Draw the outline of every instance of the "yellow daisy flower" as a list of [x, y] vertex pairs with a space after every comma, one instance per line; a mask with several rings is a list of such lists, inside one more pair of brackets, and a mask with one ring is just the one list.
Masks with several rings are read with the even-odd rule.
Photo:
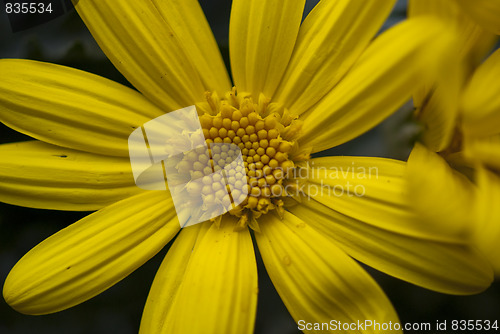
[[[27, 314], [43, 314], [60, 311], [85, 301], [112, 286], [148, 260], [177, 235], [153, 283], [140, 325], [143, 333], [169, 332], [246, 333], [253, 332], [258, 291], [253, 233], [268, 274], [295, 321], [309, 323], [337, 321], [347, 323], [372, 319], [380, 323], [399, 322], [396, 313], [382, 290], [354, 259], [401, 279], [440, 292], [459, 294], [477, 293], [489, 285], [493, 276], [487, 263], [461, 239], [424, 229], [405, 198], [405, 163], [389, 159], [356, 157], [329, 157], [310, 159], [309, 154], [339, 145], [369, 130], [403, 104], [424, 78], [439, 70], [441, 50], [445, 55], [452, 38], [442, 32], [444, 26], [431, 19], [408, 20], [372, 40], [389, 13], [395, 1], [322, 0], [301, 24], [304, 1], [233, 1], [230, 26], [230, 52], [232, 73], [237, 92], [232, 86], [213, 37], [197, 1], [110, 1], [84, 0], [75, 7], [108, 58], [138, 91], [132, 90], [98, 76], [57, 65], [24, 60], [1, 59], [0, 116], [3, 123], [38, 140], [0, 146], [4, 161], [0, 167], [0, 199], [7, 203], [45, 209], [99, 210], [48, 238], [25, 255], [10, 272], [3, 289], [4, 298], [14, 309]], [[248, 180], [256, 179], [259, 197], [250, 196], [241, 209], [226, 214], [219, 220], [209, 221], [179, 230], [181, 226], [168, 191], [143, 191], [135, 186], [128, 156], [127, 138], [133, 130], [152, 119], [195, 103], [201, 114], [200, 121], [208, 140], [244, 144]], [[266, 194], [268, 186], [295, 183], [300, 195], [291, 197]], [[284, 172], [262, 182], [256, 170], [277, 166]], [[359, 196], [349, 191], [335, 194], [337, 188], [363, 191]], [[360, 332], [383, 332], [372, 327]], [[234, 137], [225, 125], [230, 120]], [[250, 163], [255, 165], [255, 175], [251, 175]]]
[[[500, 237], [500, 212], [497, 204], [500, 197], [500, 159], [498, 155], [500, 151], [500, 101], [497, 94], [500, 87], [497, 79], [500, 74], [500, 50], [496, 51], [485, 60], [483, 60], [498, 39], [500, 16], [500, 4], [496, 2], [479, 2], [472, 5], [466, 1], [442, 1], [420, 0], [410, 2], [409, 13], [411, 17], [430, 15], [437, 17], [457, 29], [460, 39], [459, 60], [464, 62], [449, 75], [455, 82], [438, 82], [432, 91], [428, 89], [418, 93], [415, 100], [416, 116], [426, 127], [422, 137], [423, 146], [417, 145], [409, 159], [409, 167], [410, 191], [413, 203], [426, 215], [429, 221], [439, 220], [443, 226], [456, 233], [463, 233], [471, 236], [478, 248], [482, 250], [494, 267], [497, 274], [500, 273], [500, 249], [497, 242]], [[440, 172], [427, 173], [429, 169]], [[448, 197], [442, 194], [454, 194]]]

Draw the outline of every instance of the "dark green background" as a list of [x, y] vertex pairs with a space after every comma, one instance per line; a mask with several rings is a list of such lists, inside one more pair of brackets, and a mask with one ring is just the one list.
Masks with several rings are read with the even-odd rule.
[[[123, 281], [93, 299], [71, 309], [55, 314], [43, 316], [27, 316], [14, 312], [1, 298], [0, 303], [0, 333], [119, 333], [124, 334], [137, 332], [144, 303], [156, 271], [169, 246]], [[0, 9], [0, 58], [21, 58], [41, 60], [66, 65], [95, 73], [123, 83], [128, 84], [102, 53], [74, 10], [50, 22], [20, 32], [12, 33], [4, 9]], [[435, 324], [436, 320], [468, 319], [500, 319], [500, 286], [497, 282], [483, 294], [465, 297], [449, 296], [422, 289], [367, 268], [380, 284], [395, 306], [403, 322], [428, 322]], [[39, 242], [64, 227], [85, 216], [85, 212], [66, 212], [23, 208], [0, 203], [0, 283], [4, 281], [10, 269], [23, 255]], [[418, 128], [407, 121], [411, 105], [407, 105], [378, 127], [354, 141], [331, 150], [327, 154], [380, 156], [405, 159], [409, 151], [410, 143]], [[296, 333], [297, 328], [273, 287], [259, 259], [259, 280], [260, 290], [256, 333]], [[227, 47], [230, 0], [206, 0], [201, 2], [227, 63]], [[4, 143], [30, 139], [0, 124], [0, 142]], [[405, 2], [400, 0], [384, 29], [405, 17]], [[307, 11], [318, 1], [307, 2]]]

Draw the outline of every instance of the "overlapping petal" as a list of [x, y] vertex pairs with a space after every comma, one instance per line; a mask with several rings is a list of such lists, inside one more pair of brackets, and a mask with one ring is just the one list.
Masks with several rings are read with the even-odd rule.
[[485, 254], [495, 270], [496, 274], [500, 274], [500, 246], [498, 241], [500, 240], [500, 207], [498, 204], [500, 201], [500, 177], [484, 168], [479, 168], [477, 174], [479, 191], [476, 201], [476, 210], [477, 218], [474, 238], [479, 249]]
[[173, 310], [174, 301], [184, 278], [187, 266], [191, 257], [197, 241], [202, 239], [204, 235], [210, 227], [211, 223], [199, 224], [184, 228], [175, 241], [169, 250], [156, 275], [150, 290], [141, 321], [140, 333], [151, 334], [167, 332], [174, 320], [172, 317], [174, 313]]
[[441, 67], [455, 42], [454, 37], [441, 22], [432, 18], [416, 18], [395, 26], [378, 37], [361, 56], [341, 82], [308, 112], [304, 116], [303, 134], [299, 143], [313, 145], [313, 152], [317, 152], [343, 143], [361, 134], [376, 125], [402, 105], [415, 90], [431, 78], [435, 78], [437, 73], [446, 76]]
[[499, 123], [500, 125], [500, 96], [499, 92], [500, 86], [498, 79], [500, 76], [500, 50], [497, 50], [478, 68], [464, 90], [461, 101], [461, 105], [463, 112], [463, 126], [467, 134], [471, 136], [478, 137], [500, 134]]
[[[446, 293], [461, 294], [476, 293], [485, 289], [492, 282], [492, 273], [488, 263], [476, 252], [468, 247], [461, 238], [441, 232], [414, 216], [414, 211], [402, 195], [406, 189], [403, 167], [400, 163], [386, 159], [368, 158], [339, 157], [314, 159], [317, 172], [310, 173], [308, 179], [317, 187], [304, 186], [303, 190], [307, 197], [298, 205], [289, 208], [290, 212], [309, 223], [312, 227], [336, 241], [341, 248], [358, 260], [386, 273], [426, 288]], [[348, 172], [345, 177], [336, 173], [330, 175], [333, 169], [318, 169], [318, 167], [343, 166], [345, 172], [352, 160], [358, 166], [371, 166], [378, 169], [378, 177], [368, 179], [364, 170], [359, 176]], [[347, 181], [351, 182], [351, 191], [347, 192]], [[363, 187], [365, 192], [355, 191], [356, 187]], [[344, 193], [339, 193], [339, 186], [344, 188]]]
[[274, 94], [289, 61], [295, 44], [304, 8], [305, 0], [288, 0], [278, 1], [256, 0], [252, 1], [236, 0], [232, 4], [229, 39], [231, 66], [234, 82], [239, 91], [251, 92], [257, 94], [261, 92], [270, 98]]
[[139, 93], [129, 88], [99, 76], [67, 67], [46, 63], [27, 60], [1, 59], [0, 66], [2, 77], [0, 84], [0, 121], [9, 127], [40, 140], [56, 145], [89, 152], [113, 156], [128, 156], [128, 137], [133, 130], [153, 118], [160, 116], [162, 112]]
[[153, 0], [154, 5], [158, 8], [159, 13], [172, 30], [177, 37], [190, 61], [199, 73], [205, 89], [218, 92], [220, 96], [231, 89], [231, 85], [226, 68], [222, 59], [220, 52], [209, 25], [197, 0]]
[[383, 272], [414, 284], [433, 290], [445, 293], [458, 294], [474, 294], [482, 291], [490, 285], [494, 277], [488, 263], [476, 252], [465, 245], [434, 241], [422, 238], [413, 237], [370, 225], [342, 214], [317, 201], [313, 200], [302, 205], [291, 208], [291, 212], [300, 218], [309, 222], [311, 226], [338, 243], [339, 247], [358, 260]]
[[73, 224], [48, 238], [30, 251], [16, 264], [7, 277], [3, 290], [3, 295], [8, 304], [21, 313], [30, 314], [44, 314], [56, 312], [71, 307], [91, 298], [110, 287], [125, 277], [153, 256], [176, 234], [180, 227], [172, 201], [167, 192], [146, 192], [116, 203], [92, 214]]
[[[269, 275], [282, 299], [295, 321], [302, 320], [306, 323], [329, 323], [333, 319], [343, 323], [349, 323], [367, 320], [373, 320], [385, 323], [398, 322], [397, 316], [390, 302], [377, 284], [354, 260], [333, 244], [329, 238], [310, 227], [309, 220], [303, 221], [287, 211], [283, 220], [272, 214], [261, 217], [261, 233], [255, 234], [260, 252]], [[367, 328], [359, 333], [378, 333], [372, 328]]]
[[[53, 65], [13, 60], [0, 62], [1, 70], [9, 71], [8, 79], [0, 83], [1, 118], [6, 124], [36, 138], [71, 149], [39, 143], [12, 144], [0, 148], [14, 160], [0, 168], [0, 190], [4, 180], [13, 186], [5, 188], [13, 201], [38, 207], [73, 209], [97, 208], [135, 193], [127, 159], [93, 154], [127, 156], [127, 138], [132, 130], [160, 114], [198, 102], [206, 89], [223, 92], [230, 84], [212, 35], [197, 1], [106, 2], [91, 0], [79, 2], [77, 9], [106, 54], [142, 95], [98, 77]], [[316, 167], [350, 167], [352, 160], [365, 169], [362, 179], [354, 169], [332, 180], [329, 169], [308, 177], [304, 184], [320, 186], [321, 192], [305, 191], [309, 199], [285, 213], [284, 221], [271, 214], [262, 216], [261, 232], [255, 235], [268, 272], [294, 319], [325, 323], [334, 318], [346, 323], [363, 319], [398, 322], [397, 316], [381, 288], [349, 255], [376, 268], [407, 281], [442, 292], [464, 294], [479, 292], [491, 283], [492, 274], [486, 262], [453, 234], [440, 233], [417, 219], [407, 201], [404, 163], [378, 159], [329, 158], [314, 160]], [[288, 71], [282, 80], [296, 42], [304, 1], [234, 1], [231, 22], [231, 52], [233, 72], [238, 89], [272, 96], [281, 82], [278, 100], [289, 101], [293, 113], [305, 112], [303, 144], [313, 145], [315, 152], [343, 143], [376, 125], [404, 102], [433, 72], [449, 79], [449, 66], [439, 66], [453, 40], [440, 24], [429, 18], [412, 20], [383, 35], [358, 58], [395, 1], [390, 0], [372, 5], [357, 1], [323, 1], [305, 23]], [[164, 192], [146, 192], [108, 206], [52, 236], [28, 253], [12, 270], [3, 289], [6, 301], [22, 313], [41, 314], [59, 311], [89, 299], [125, 277], [162, 248], [180, 229], [171, 198]], [[153, 284], [143, 318], [142, 332], [221, 332], [252, 333], [258, 293], [254, 251], [249, 231], [234, 231], [236, 217], [225, 216], [220, 227], [210, 223], [186, 228], [170, 250]], [[456, 118], [454, 103], [439, 121], [446, 136], [430, 140], [441, 147], [447, 143]], [[448, 187], [441, 178], [457, 180], [445, 166], [438, 164], [440, 187]], [[353, 181], [354, 194], [335, 195], [335, 186], [347, 187]], [[446, 95], [435, 104], [452, 101], [458, 91], [453, 87]], [[58, 203], [71, 190], [71, 203]], [[420, 166], [435, 158], [422, 157], [415, 166]], [[377, 167], [375, 180], [365, 170]], [[43, 191], [49, 194], [45, 199], [32, 199]], [[325, 186], [333, 188], [334, 194], [323, 192]], [[485, 193], [497, 198], [496, 189]], [[355, 186], [362, 186], [362, 195], [357, 194]], [[23, 146], [22, 156], [13, 149]], [[92, 199], [90, 194], [98, 189], [100, 193]], [[360, 23], [371, 17], [369, 26]]]
[[[178, 34], [179, 27], [175, 29], [171, 26], [182, 20], [184, 24], [200, 18], [199, 8], [193, 8], [186, 15], [185, 21], [181, 18], [171, 21], [171, 15], [162, 15], [166, 10], [168, 3], [157, 8], [157, 3], [152, 1], [113, 1], [87, 0], [78, 2], [75, 7], [87, 27], [105, 54], [134, 87], [140, 91], [151, 101], [167, 112], [191, 105], [203, 99], [203, 94], [208, 87], [204, 87], [200, 74], [192, 61], [199, 60], [198, 54], [192, 60], [189, 54], [202, 49], [213, 55], [213, 49], [208, 42], [206, 47], [195, 48], [191, 33]], [[211, 70], [203, 70], [203, 75], [206, 82], [212, 85]], [[176, 4], [173, 8], [188, 10], [183, 4]], [[188, 38], [184, 44], [181, 38]], [[203, 27], [201, 21], [197, 27]]]
[[499, 135], [476, 139], [469, 139], [464, 142], [464, 154], [467, 159], [473, 162], [480, 163], [493, 168], [500, 171], [500, 135]]
[[466, 0], [454, 0], [461, 6], [467, 14], [468, 14], [486, 29], [492, 32], [500, 35], [500, 2], [492, 0], [477, 0], [473, 2]]
[[476, 219], [473, 210], [470, 210], [470, 204], [473, 203], [477, 188], [462, 174], [452, 169], [442, 157], [418, 143], [414, 148], [408, 160], [408, 172], [406, 176], [409, 200], [414, 212], [418, 215], [418, 219], [438, 228], [442, 228], [449, 233], [461, 235], [466, 239], [470, 234], [473, 228], [473, 223]]
[[471, 18], [455, 0], [445, 1], [423, 0], [410, 0], [408, 3], [408, 15], [410, 18], [424, 15], [432, 15], [446, 21], [448, 26], [450, 26], [457, 30], [457, 36], [460, 40], [458, 57], [463, 58], [468, 66], [468, 72], [474, 69], [483, 59], [494, 44], [497, 38], [493, 33], [487, 31]]
[[308, 195], [337, 211], [347, 216], [381, 228], [411, 236], [452, 242], [462, 240], [460, 236], [442, 230], [441, 226], [426, 224], [424, 220], [415, 221], [415, 209], [410, 203], [408, 195], [407, 171], [405, 162], [390, 159], [359, 157], [324, 157], [310, 160], [307, 170], [301, 170], [291, 185], [298, 184], [298, 193]]
[[[207, 223], [210, 227], [205, 233], [202, 226], [201, 236], [194, 242], [194, 232], [190, 231], [191, 235], [184, 237], [181, 231], [180, 240], [174, 244], [172, 255], [168, 255], [157, 276], [149, 297], [143, 320], [145, 323], [140, 330], [145, 333], [173, 332], [184, 333], [252, 333], [255, 319], [257, 300], [257, 273], [254, 250], [249, 230], [234, 231], [236, 220], [231, 216], [225, 216], [219, 229], [215, 224]], [[171, 270], [180, 271], [174, 274], [166, 270], [168, 265]]]
[[2, 160], [0, 167], [0, 201], [11, 204], [44, 209], [85, 211], [86, 210], [96, 210], [137, 193], [141, 190], [135, 186], [129, 160], [125, 158], [97, 155], [60, 147], [36, 141], [16, 143], [0, 145], [0, 153]]
[[391, 0], [374, 1], [352, 0], [334, 0], [332, 1], [321, 1], [310, 13], [301, 26], [294, 51], [292, 57], [276, 94], [272, 99], [279, 101], [294, 114], [300, 114], [306, 111], [317, 102], [338, 83], [355, 62], [379, 29], [389, 14], [395, 2]]
[[[458, 104], [460, 88], [462, 80], [458, 78], [456, 70], [450, 70], [448, 75], [443, 76], [427, 86], [432, 88], [424, 88], [416, 92], [413, 96], [413, 101], [415, 108], [415, 118], [421, 125], [423, 129], [419, 138], [422, 143], [435, 152], [440, 152], [445, 150], [450, 147], [457, 129], [457, 124], [459, 117], [459, 113]], [[452, 59], [448, 64], [453, 63], [457, 59]]]

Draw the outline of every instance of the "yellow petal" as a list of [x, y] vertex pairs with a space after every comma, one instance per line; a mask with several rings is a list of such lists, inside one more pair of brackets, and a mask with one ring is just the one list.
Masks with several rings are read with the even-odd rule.
[[300, 140], [301, 144], [313, 145], [313, 152], [317, 152], [343, 143], [363, 133], [376, 125], [400, 107], [410, 96], [412, 92], [422, 85], [427, 80], [442, 72], [441, 65], [449, 60], [444, 58], [452, 49], [450, 45], [455, 42], [454, 38], [438, 20], [430, 18], [416, 18], [395, 26], [382, 34], [371, 44], [337, 86], [331, 91], [308, 112], [304, 115], [303, 135]]
[[493, 266], [497, 275], [500, 275], [500, 247], [499, 243], [500, 237], [500, 207], [498, 204], [500, 201], [500, 177], [484, 168], [479, 168], [477, 173], [479, 190], [476, 204], [477, 212], [476, 210], [477, 218], [475, 221], [475, 232], [474, 236], [477, 247], [485, 254]]
[[0, 145], [0, 153], [3, 162], [0, 166], [0, 201], [20, 206], [46, 209], [79, 211], [96, 210], [137, 193], [141, 190], [135, 185], [130, 166], [130, 162], [127, 158], [110, 157], [87, 153], [59, 147], [36, 141], [24, 142]]
[[3, 290], [3, 295], [8, 304], [21, 313], [30, 314], [44, 314], [56, 312], [71, 307], [91, 298], [115, 284], [136, 269], [153, 256], [176, 234], [180, 227], [171, 199], [167, 192], [147, 192], [116, 203], [88, 216], [48, 238], [30, 251], [16, 264], [7, 277]]
[[395, 2], [391, 0], [374, 1], [354, 0], [341, 0], [337, 1], [321, 1], [310, 13], [301, 26], [293, 54], [282, 81], [274, 99], [278, 100], [294, 114], [300, 114], [306, 111], [318, 101], [338, 83], [355, 62], [379, 29], [389, 14]]
[[257, 0], [253, 1], [235, 0], [232, 4], [229, 36], [231, 67], [235, 84], [239, 91], [251, 92], [257, 94], [261, 92], [269, 97], [273, 95], [282, 77], [291, 56], [296, 40], [304, 8], [305, 0], [291, 0], [277, 1]]
[[468, 0], [455, 0], [464, 10], [470, 16], [486, 29], [500, 36], [500, 2], [492, 0], [477, 0], [472, 2]]
[[500, 50], [497, 50], [475, 71], [473, 76], [466, 86], [461, 100], [463, 113], [464, 122], [463, 126], [467, 134], [471, 136], [486, 136], [496, 134], [500, 134], [500, 129], [498, 125], [500, 124], [500, 83], [498, 79], [500, 76]]
[[396, 160], [380, 158], [354, 157], [325, 157], [310, 160], [309, 169], [302, 172], [294, 181], [300, 183], [305, 181], [306, 185], [301, 188], [302, 191], [327, 206], [347, 216], [384, 229], [411, 236], [442, 241], [454, 242], [463, 238], [451, 233], [441, 225], [435, 226], [415, 217], [415, 208], [409, 203], [406, 164]]
[[[449, 69], [444, 71], [444, 75], [438, 75], [413, 93], [413, 99], [416, 119], [422, 124], [425, 131], [420, 136], [420, 141], [433, 151], [439, 152], [447, 149], [451, 143], [457, 125], [459, 92], [462, 87], [464, 78], [469, 75], [482, 59], [494, 43], [494, 35], [485, 31], [466, 15], [460, 7], [453, 1], [435, 1], [425, 0], [419, 1], [415, 0], [409, 2], [408, 17], [420, 17], [430, 15], [444, 22], [449, 29], [453, 30], [457, 39], [456, 54], [450, 55], [446, 63]], [[456, 69], [450, 68], [450, 63], [454, 63]]]
[[451, 168], [441, 156], [427, 149], [423, 145], [417, 144], [414, 148], [408, 160], [407, 186], [409, 197], [409, 202], [420, 219], [435, 227], [440, 228], [453, 234], [460, 234], [466, 237], [470, 234], [475, 217], [470, 209], [470, 203], [473, 203], [476, 190], [473, 184], [463, 175]]
[[[203, 237], [197, 241], [193, 251], [189, 259], [184, 252], [185, 260], [190, 260], [186, 267], [184, 276], [173, 301], [170, 305], [163, 304], [163, 307], [171, 307], [171, 315], [168, 310], [163, 311], [167, 316], [165, 327], [169, 332], [184, 333], [253, 333], [256, 310], [258, 289], [257, 284], [257, 271], [254, 251], [251, 237], [247, 228], [242, 231], [233, 231], [237, 221], [234, 217], [225, 215], [219, 229], [214, 223]], [[176, 276], [166, 278], [169, 282], [166, 286], [165, 296], [161, 291], [161, 296], [170, 297], [175, 288], [171, 288], [172, 281]], [[177, 271], [177, 266], [171, 269]], [[160, 280], [165, 279], [160, 276]]]
[[128, 137], [133, 130], [153, 118], [160, 116], [162, 112], [136, 91], [99, 76], [78, 70], [57, 65], [27, 60], [3, 59], [0, 63], [0, 71], [2, 75], [0, 82], [0, 121], [10, 127], [16, 130], [40, 140], [56, 145], [99, 154], [128, 157]]
[[[116, 67], [127, 79], [130, 83], [140, 91], [150, 100], [167, 112], [191, 105], [203, 99], [203, 92], [210, 87], [204, 87], [196, 68], [187, 52], [194, 52], [188, 47], [184, 48], [180, 37], [187, 37], [191, 33], [185, 33], [181, 36], [177, 35], [177, 30], [182, 28], [173, 29], [167, 17], [162, 16], [158, 7], [151, 1], [112, 1], [87, 0], [78, 2], [75, 7], [86, 25], [103, 51]], [[193, 41], [189, 41], [186, 45], [193, 46]]]
[[382, 272], [425, 288], [444, 293], [462, 295], [479, 293], [487, 288], [493, 280], [493, 274], [489, 265], [479, 253], [465, 244], [448, 243], [413, 237], [377, 227], [341, 214], [314, 200], [311, 200], [290, 209], [292, 213], [307, 221], [316, 229], [338, 243], [341, 248], [354, 258]]
[[218, 47], [209, 25], [197, 0], [169, 0], [165, 1], [153, 0], [154, 4], [163, 18], [171, 28], [177, 37], [190, 61], [199, 73], [205, 89], [212, 91], [217, 91], [220, 97], [232, 88], [226, 68], [223, 61]]
[[[276, 215], [270, 214], [261, 217], [261, 233], [254, 234], [267, 271], [281, 298], [301, 330], [301, 321], [307, 323], [324, 322], [329, 323], [333, 319], [343, 323], [362, 322], [369, 320], [385, 323], [393, 323], [400, 322], [390, 302], [375, 281], [351, 258], [344, 252], [332, 243], [330, 239], [312, 228], [305, 222], [288, 212], [281, 221]], [[360, 333], [374, 333], [378, 331], [368, 328]], [[304, 332], [314, 332], [308, 329]]]
[[[309, 223], [314, 228], [335, 240], [342, 249], [358, 260], [388, 274], [426, 288], [446, 293], [459, 294], [470, 294], [479, 292], [488, 287], [492, 280], [492, 272], [487, 262], [476, 252], [468, 247], [464, 241], [456, 236], [442, 233], [414, 215], [413, 210], [403, 196], [407, 185], [403, 182], [404, 168], [396, 162], [386, 159], [345, 157], [314, 159], [318, 171], [306, 177], [313, 180], [315, 187], [310, 187], [311, 183], [306, 183], [303, 189], [306, 195], [301, 204], [289, 208], [290, 212]], [[361, 169], [355, 173], [347, 173], [348, 159], [353, 159], [355, 166], [371, 166], [378, 170], [378, 174]], [[336, 179], [335, 166], [347, 174]], [[328, 173], [319, 169], [319, 167], [327, 167]]]
[[431, 88], [423, 88], [420, 93], [415, 93], [413, 101], [415, 108], [415, 118], [422, 126], [424, 130], [420, 135], [419, 140], [427, 147], [435, 152], [441, 152], [446, 150], [452, 145], [458, 121], [459, 112], [458, 108], [459, 92], [460, 85], [463, 80], [451, 75], [442, 77], [445, 80], [437, 80], [442, 81]]
[[469, 77], [477, 66], [481, 63], [497, 39], [495, 35], [485, 30], [476, 22], [454, 1], [413, 0], [409, 4], [409, 17], [415, 17], [425, 15], [431, 15], [445, 22], [449, 28], [454, 29], [458, 42], [457, 54], [448, 58], [448, 62], [459, 61], [460, 67], [458, 72], [450, 71], [435, 82], [431, 82], [414, 94], [413, 99], [416, 110], [417, 119], [424, 124], [425, 130], [421, 137], [421, 141], [432, 150], [437, 152], [445, 150], [451, 144], [457, 122], [459, 93], [463, 85], [463, 78]]
[[415, 17], [425, 15], [433, 15], [447, 22], [447, 25], [452, 27], [457, 30], [457, 36], [460, 40], [460, 48], [458, 56], [465, 59], [470, 71], [473, 69], [482, 61], [494, 44], [497, 38], [493, 33], [487, 31], [469, 16], [468, 13], [461, 8], [456, 1], [452, 0], [443, 1], [427, 0], [410, 0], [408, 3], [408, 17]]
[[175, 297], [184, 278], [186, 269], [190, 259], [197, 240], [201, 240], [212, 223], [208, 222], [202, 224], [198, 224], [184, 228], [178, 236], [172, 246], [169, 250], [156, 275], [150, 290], [141, 321], [140, 333], [151, 334], [167, 332], [170, 324], [172, 323], [173, 307]]
[[498, 170], [500, 170], [500, 135], [477, 139], [469, 139], [464, 141], [464, 155], [469, 161], [481, 163]]

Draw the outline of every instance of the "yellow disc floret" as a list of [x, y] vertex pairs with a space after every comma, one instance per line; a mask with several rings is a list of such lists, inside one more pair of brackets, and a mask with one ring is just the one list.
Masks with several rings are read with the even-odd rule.
[[[234, 88], [224, 99], [220, 99], [214, 94], [206, 93], [207, 102], [197, 105], [201, 125], [208, 150], [193, 151], [185, 155], [177, 165], [178, 172], [189, 171], [192, 179], [202, 179], [191, 184], [186, 188], [189, 193], [201, 193], [205, 201], [219, 201], [228, 209], [230, 214], [240, 217], [239, 225], [243, 227], [247, 225], [258, 230], [256, 218], [275, 209], [282, 213], [283, 202], [282, 197], [287, 195], [283, 184], [296, 166], [291, 156], [298, 150], [297, 135], [300, 131], [300, 122], [290, 115], [286, 109], [270, 102], [262, 94], [256, 104], [250, 95], [237, 94]], [[238, 156], [243, 160], [243, 166], [237, 165], [228, 169], [228, 165], [234, 164]], [[224, 179], [213, 173], [224, 168]], [[214, 144], [229, 144], [220, 146]]]

